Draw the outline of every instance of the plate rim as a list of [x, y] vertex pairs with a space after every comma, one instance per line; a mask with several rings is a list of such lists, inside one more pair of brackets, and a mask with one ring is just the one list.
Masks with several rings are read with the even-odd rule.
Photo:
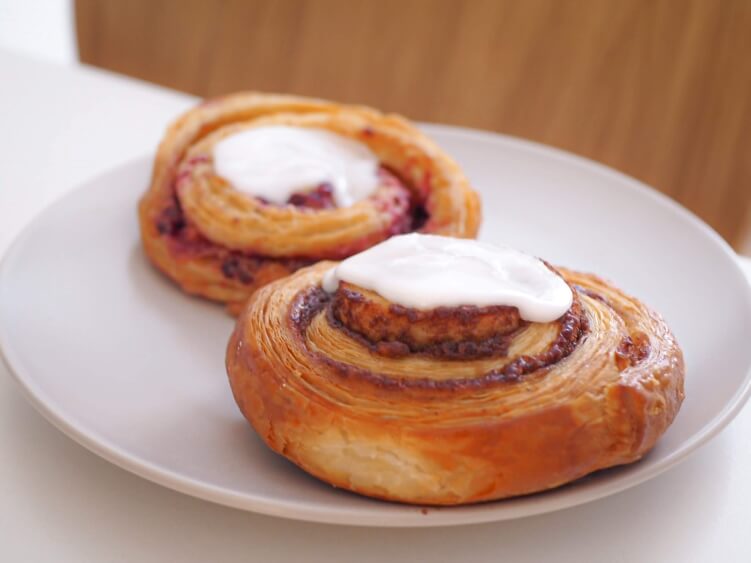
[[[676, 450], [645, 470], [625, 475], [618, 479], [578, 491], [576, 495], [550, 499], [543, 502], [520, 502], [504, 510], [503, 500], [459, 507], [428, 507], [394, 504], [395, 514], [358, 512], [322, 506], [302, 505], [296, 502], [240, 494], [229, 489], [182, 475], [122, 450], [119, 446], [101, 438], [96, 431], [81, 428], [67, 418], [52, 401], [48, 400], [29, 374], [24, 373], [23, 362], [15, 356], [8, 342], [8, 330], [0, 318], [0, 357], [24, 396], [43, 417], [75, 442], [118, 467], [163, 487], [207, 501], [238, 509], [296, 520], [340, 525], [382, 527], [426, 527], [476, 524], [522, 518], [574, 507], [624, 491], [656, 477], [683, 461], [718, 434], [733, 420], [751, 397], [751, 364], [747, 366], [745, 378], [731, 398], [702, 428], [682, 443]], [[625, 188], [635, 190], [658, 205], [682, 217], [714, 242], [716, 247], [732, 262], [734, 275], [739, 276], [745, 287], [745, 309], [751, 312], [751, 287], [738, 261], [738, 256], [721, 236], [693, 213], [667, 196], [630, 176], [603, 164], [561, 149], [532, 141], [490, 131], [438, 124], [419, 124], [430, 135], [478, 138], [534, 153], [544, 158], [554, 158], [608, 177]], [[107, 176], [138, 165], [150, 166], [153, 154], [146, 154], [127, 160], [85, 180], [73, 189], [67, 190], [41, 209], [15, 236], [0, 259], [0, 290], [16, 255], [47, 214], [65, 200]], [[545, 499], [543, 493], [516, 499]]]

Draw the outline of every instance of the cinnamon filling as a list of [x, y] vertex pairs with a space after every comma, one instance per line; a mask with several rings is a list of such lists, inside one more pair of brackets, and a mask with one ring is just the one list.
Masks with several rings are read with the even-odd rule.
[[524, 376], [538, 370], [555, 364], [567, 357], [574, 351], [580, 340], [589, 329], [589, 323], [581, 308], [579, 301], [575, 300], [573, 305], [566, 314], [557, 321], [560, 327], [559, 334], [545, 352], [536, 356], [521, 356], [500, 369], [489, 373], [486, 377], [495, 381], [509, 382], [518, 381]]
[[505, 355], [515, 333], [527, 324], [520, 318], [517, 308], [502, 306], [478, 307], [465, 306], [457, 307], [442, 307], [427, 311], [412, 309], [392, 304], [373, 292], [343, 282], [334, 295], [328, 314], [329, 323], [384, 355], [397, 357], [412, 353], [423, 353], [433, 356], [450, 359], [465, 359]]
[[[502, 367], [475, 378], [433, 380], [428, 378], [398, 379], [335, 360], [316, 352], [310, 352], [343, 377], [356, 376], [385, 387], [425, 387], [450, 389], [482, 386], [486, 384], [518, 382], [532, 372], [546, 368], [561, 361], [572, 353], [588, 330], [589, 325], [579, 301], [575, 298], [574, 305], [555, 323], [559, 326], [557, 336], [544, 352], [531, 356], [518, 357]], [[398, 340], [371, 341], [362, 334], [355, 332], [336, 318], [335, 307], [337, 295], [331, 296], [318, 286], [299, 293], [290, 306], [290, 318], [303, 343], [305, 340], [305, 333], [313, 319], [319, 314], [326, 314], [333, 330], [342, 330], [375, 353], [396, 357], [415, 353], [448, 360], [469, 360], [484, 356], [504, 355], [524, 325], [503, 334], [496, 334], [479, 342], [473, 341], [452, 341], [432, 342], [415, 351], [408, 343]], [[467, 308], [455, 308], [454, 312], [456, 320], [468, 314]], [[439, 314], [449, 316], [452, 310], [446, 310]]]
[[619, 371], [622, 371], [639, 363], [645, 359], [649, 355], [651, 348], [649, 341], [649, 337], [645, 334], [640, 332], [635, 332], [630, 335], [625, 337], [621, 342], [614, 353], [614, 361]]

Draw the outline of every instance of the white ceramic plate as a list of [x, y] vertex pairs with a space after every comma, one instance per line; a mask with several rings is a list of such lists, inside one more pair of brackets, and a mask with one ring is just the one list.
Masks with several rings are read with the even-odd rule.
[[226, 505], [279, 516], [332, 523], [387, 526], [432, 526], [510, 519], [568, 507], [618, 492], [648, 479], [674, 465], [724, 427], [741, 408], [751, 389], [751, 291], [729, 248], [713, 231], [677, 205], [629, 178], [597, 164], [546, 147], [496, 135], [430, 125], [427, 132], [457, 158], [484, 199], [483, 239], [506, 243], [563, 265], [604, 274], [663, 313], [684, 349], [687, 366], [686, 400], [679, 416], [653, 452], [637, 464], [604, 471], [557, 490], [509, 500], [459, 508], [425, 509], [366, 499], [322, 484], [266, 449], [236, 409], [224, 372], [224, 350], [233, 322], [218, 305], [187, 297], [149, 266], [141, 250], [136, 223], [136, 203], [150, 176], [150, 158], [140, 159], [95, 179], [50, 207], [28, 226], [10, 249], [0, 269], [0, 345], [8, 364], [30, 401], [55, 425], [86, 447], [123, 468], [168, 487]]

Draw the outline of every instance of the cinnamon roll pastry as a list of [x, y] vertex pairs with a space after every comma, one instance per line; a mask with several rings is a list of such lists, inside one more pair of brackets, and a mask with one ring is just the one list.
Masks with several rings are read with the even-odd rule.
[[335, 486], [373, 497], [407, 503], [449, 505], [479, 502], [537, 492], [559, 486], [603, 468], [634, 462], [648, 452], [673, 421], [683, 400], [684, 363], [681, 350], [662, 318], [635, 298], [594, 275], [558, 268], [512, 250], [470, 241], [414, 234], [395, 237], [343, 262], [321, 262], [262, 288], [248, 302], [227, 347], [227, 370], [238, 407], [265, 443], [312, 475]]
[[208, 101], [187, 112], [169, 128], [156, 154], [151, 184], [139, 205], [140, 228], [146, 254], [155, 265], [189, 293], [226, 303], [235, 313], [250, 294], [263, 285], [323, 259], [343, 259], [394, 235], [414, 231], [461, 237], [475, 237], [480, 221], [480, 201], [455, 161], [405, 119], [368, 108], [289, 96], [242, 93]]

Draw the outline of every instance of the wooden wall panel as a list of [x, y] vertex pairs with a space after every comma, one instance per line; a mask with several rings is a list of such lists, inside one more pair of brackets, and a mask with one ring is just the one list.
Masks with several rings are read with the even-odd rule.
[[207, 97], [240, 89], [298, 93], [372, 105], [417, 119], [490, 129], [551, 144], [603, 162], [651, 184], [695, 211], [730, 241], [739, 244], [751, 198], [751, 0], [503, 0], [228, 0], [213, 2], [198, 0], [77, 0], [76, 13], [81, 61]]

